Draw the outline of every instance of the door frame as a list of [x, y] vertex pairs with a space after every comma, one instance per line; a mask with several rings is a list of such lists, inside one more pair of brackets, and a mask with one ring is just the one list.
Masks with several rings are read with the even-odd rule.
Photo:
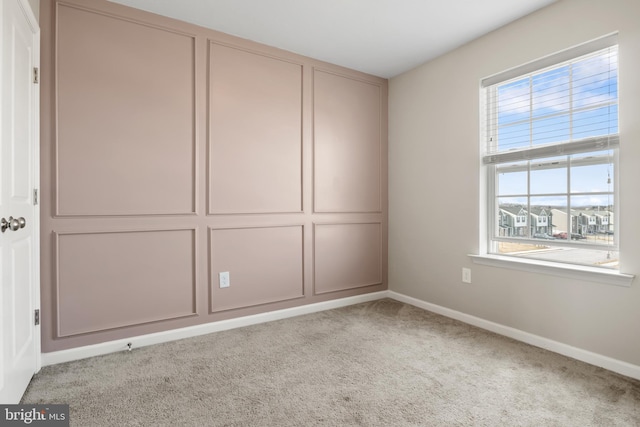
[[42, 317], [40, 297], [40, 288], [41, 284], [40, 273], [40, 162], [40, 53], [41, 33], [39, 23], [31, 6], [29, 0], [19, 0], [20, 5], [32, 31], [33, 39], [33, 65], [38, 71], [38, 81], [32, 95], [33, 115], [31, 124], [33, 137], [32, 146], [32, 177], [34, 196], [33, 211], [33, 238], [32, 269], [33, 303], [34, 310], [40, 310], [40, 321], [38, 325], [34, 325], [36, 364], [34, 373], [39, 372], [42, 366], [41, 347], [41, 327]]
[[[33, 309], [41, 311], [40, 292], [41, 281], [40, 274], [40, 152], [40, 51], [41, 35], [39, 23], [32, 8], [29, 0], [18, 0], [18, 4], [22, 11], [32, 32], [33, 42], [33, 50], [32, 55], [33, 67], [38, 68], [38, 83], [34, 85], [31, 102], [33, 106], [31, 121], [31, 151], [32, 155], [31, 159], [33, 191], [37, 191], [37, 205], [32, 202], [33, 214], [33, 236], [32, 266], [31, 273], [33, 278], [32, 283]], [[41, 325], [34, 325], [35, 349], [36, 363], [34, 373], [38, 372], [42, 367], [41, 344]], [[42, 321], [42, 315], [40, 311], [40, 324]], [[32, 197], [36, 197], [35, 193]]]

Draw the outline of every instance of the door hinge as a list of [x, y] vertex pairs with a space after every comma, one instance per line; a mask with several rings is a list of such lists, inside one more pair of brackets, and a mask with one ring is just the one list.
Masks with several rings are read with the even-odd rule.
[[38, 67], [34, 67], [33, 70], [33, 82], [34, 84], [38, 84], [39, 82], [39, 69]]
[[33, 203], [34, 205], [38, 205], [38, 189], [34, 189], [33, 192]]
[[40, 310], [38, 309], [35, 310], [34, 320], [35, 326], [40, 325]]

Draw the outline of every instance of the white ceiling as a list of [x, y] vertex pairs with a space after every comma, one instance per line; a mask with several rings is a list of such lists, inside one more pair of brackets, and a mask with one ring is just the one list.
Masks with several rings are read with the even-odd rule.
[[174, 18], [318, 59], [386, 78], [397, 75], [551, 3], [557, 0], [110, 0], [115, 2]]

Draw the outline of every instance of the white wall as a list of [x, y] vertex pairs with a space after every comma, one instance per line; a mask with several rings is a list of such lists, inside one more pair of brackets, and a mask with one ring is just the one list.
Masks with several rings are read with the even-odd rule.
[[[612, 32], [619, 31], [620, 54], [620, 190], [621, 272], [640, 275], [640, 194], [636, 185], [640, 180], [640, 37], [640, 0], [562, 0], [413, 70], [391, 79], [389, 99], [389, 281], [391, 290], [416, 298], [629, 363], [640, 365], [640, 279], [636, 278], [630, 288], [472, 264], [467, 254], [478, 254], [480, 242], [479, 209], [481, 198], [479, 148], [479, 80], [484, 77]], [[461, 267], [472, 268], [472, 284], [461, 284]]]
[[28, 0], [34, 14], [36, 18], [39, 22], [39, 16], [40, 0]]

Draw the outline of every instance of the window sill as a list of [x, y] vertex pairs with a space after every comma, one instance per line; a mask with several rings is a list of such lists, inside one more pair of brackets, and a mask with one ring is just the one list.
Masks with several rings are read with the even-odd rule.
[[474, 263], [483, 265], [551, 275], [561, 277], [615, 285], [620, 286], [629, 287], [636, 276], [628, 274], [622, 273], [617, 271], [594, 267], [564, 264], [544, 261], [525, 259], [496, 255], [487, 255], [469, 255]]

